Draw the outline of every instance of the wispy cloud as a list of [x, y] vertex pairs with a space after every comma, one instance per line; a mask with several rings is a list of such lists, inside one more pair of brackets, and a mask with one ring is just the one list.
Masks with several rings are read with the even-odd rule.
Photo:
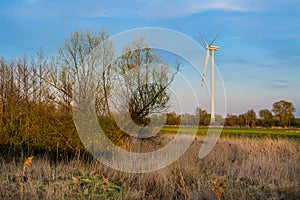
[[12, 17], [26, 19], [24, 18], [46, 19], [44, 18], [51, 19], [66, 17], [74, 17], [95, 18], [105, 18], [110, 17], [110, 9], [104, 6], [102, 7], [100, 3], [95, 1], [90, 1], [83, 2], [77, 1], [76, 3], [70, 0], [62, 1], [37, 0], [36, 0], [25, 0], [20, 4], [12, 4], [4, 9], [0, 12], [3, 15], [7, 17]]
[[[214, 0], [216, 1], [208, 0], [172, 0], [168, 1], [162, 0], [133, 0], [129, 2], [120, 0], [112, 1], [105, 1], [89, 0], [85, 1], [79, 0], [75, 1], [67, 0], [62, 1], [40, 0], [23, 0], [23, 5], [16, 5], [7, 12], [5, 13], [10, 14], [28, 16], [34, 16], [38, 17], [58, 15], [61, 16], [76, 15], [84, 10], [93, 13], [98, 13], [92, 16], [98, 17], [105, 17], [109, 16], [124, 17], [131, 16], [154, 19], [166, 19], [183, 17], [207, 11], [213, 10], [237, 12], [249, 12], [270, 9], [274, 6], [279, 7], [282, 3], [278, 0], [274, 0], [272, 3], [259, 0], [248, 1], [232, 0]], [[290, 0], [287, 4], [293, 4], [297, 0]], [[92, 15], [85, 12], [84, 11], [87, 17]]]
[[216, 11], [242, 12], [258, 12], [268, 10], [281, 10], [287, 7], [293, 7], [297, 8], [300, 4], [298, 0], [287, 0], [289, 1], [273, 0], [272, 2], [263, 0], [242, 1], [240, 0], [171, 0], [167, 1], [163, 0], [144, 0], [143, 5], [140, 4], [141, 7], [135, 11], [142, 17], [151, 18], [176, 18], [183, 17], [207, 11], [215, 10]]
[[90, 18], [108, 18], [113, 17], [109, 15], [104, 13], [105, 12], [83, 12], [78, 14], [79, 17]]
[[275, 80], [271, 80], [275, 83], [288, 84], [290, 83], [290, 81], [277, 79]]
[[293, 87], [293, 83], [292, 85], [291, 81], [285, 80], [272, 80], [270, 84], [269, 85], [270, 88], [273, 89], [287, 89]]
[[255, 3], [251, 2], [251, 4], [248, 3], [244, 1], [228, 0], [221, 0], [217, 1], [193, 1], [192, 2], [189, 7], [193, 7], [195, 6], [198, 12], [209, 10], [218, 10], [229, 11], [246, 12], [259, 10], [260, 8], [255, 6]]
[[254, 6], [257, 5], [254, 2], [248, 3], [244, 1], [232, 0], [222, 0], [216, 1], [204, 0], [200, 1], [196, 0], [187, 0], [189, 1], [181, 0], [166, 1], [162, 0], [151, 0], [144, 2], [144, 6], [137, 10], [137, 14], [142, 17], [151, 18], [175, 18], [182, 17], [211, 10], [231, 11], [240, 12], [245, 12], [256, 11], [262, 9], [258, 6]]

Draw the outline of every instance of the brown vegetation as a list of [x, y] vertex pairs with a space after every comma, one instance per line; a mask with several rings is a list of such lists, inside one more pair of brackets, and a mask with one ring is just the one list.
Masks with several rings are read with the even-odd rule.
[[10, 163], [2, 159], [0, 163], [0, 197], [7, 199], [31, 199], [35, 198], [58, 199], [97, 199], [101, 198], [114, 199], [231, 199], [300, 199], [299, 181], [300, 169], [300, 145], [298, 141], [284, 140], [237, 138], [221, 138], [213, 150], [207, 157], [201, 160], [197, 156], [203, 138], [199, 137], [179, 160], [167, 167], [158, 171], [144, 174], [129, 174], [113, 170], [94, 160], [87, 162], [81, 157], [69, 161], [66, 157], [64, 161], [54, 163], [44, 157], [35, 158], [26, 169], [24, 177], [20, 179], [18, 175], [23, 166], [24, 160], [13, 159]]

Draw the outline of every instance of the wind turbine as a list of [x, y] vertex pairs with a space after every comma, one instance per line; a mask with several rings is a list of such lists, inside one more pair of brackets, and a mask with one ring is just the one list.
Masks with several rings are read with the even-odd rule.
[[214, 125], [215, 123], [215, 104], [214, 85], [214, 51], [215, 51], [219, 50], [219, 46], [213, 46], [213, 44], [219, 36], [220, 35], [222, 31], [218, 33], [218, 34], [210, 44], [207, 44], [207, 43], [202, 34], [200, 32], [200, 35], [206, 46], [206, 52], [204, 66], [204, 71], [202, 77], [202, 82], [201, 86], [203, 86], [204, 82], [205, 75], [209, 57], [210, 52], [211, 50], [211, 121], [211, 125]]

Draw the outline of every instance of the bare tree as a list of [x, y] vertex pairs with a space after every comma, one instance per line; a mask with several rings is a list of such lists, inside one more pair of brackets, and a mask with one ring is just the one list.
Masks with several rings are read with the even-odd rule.
[[[87, 98], [91, 86], [92, 84], [96, 92], [96, 107], [98, 115], [109, 115], [108, 97], [112, 86], [111, 77], [113, 77], [112, 70], [110, 63], [113, 55], [113, 49], [111, 43], [107, 40], [108, 36], [103, 29], [98, 34], [93, 35], [89, 32], [84, 33], [76, 31], [67, 38], [64, 45], [59, 48], [57, 56], [52, 59], [52, 66], [47, 77], [44, 77], [50, 85], [57, 89], [59, 98], [56, 98], [57, 102], [62, 103], [65, 107], [67, 112], [70, 112], [71, 103], [75, 90], [79, 101], [82, 101]], [[74, 89], [75, 81], [78, 88]]]
[[123, 55], [120, 57], [113, 63], [116, 67], [117, 81], [116, 85], [118, 85], [117, 90], [113, 96], [113, 104], [116, 112], [122, 113], [125, 112], [129, 112], [131, 119], [137, 124], [143, 126], [149, 123], [149, 115], [156, 113], [160, 113], [167, 110], [170, 97], [167, 91], [168, 88], [174, 79], [179, 69], [180, 63], [177, 62], [172, 72], [169, 67], [160, 60], [157, 55], [154, 54], [153, 50], [146, 45], [142, 37], [134, 42], [130, 45], [124, 48]]

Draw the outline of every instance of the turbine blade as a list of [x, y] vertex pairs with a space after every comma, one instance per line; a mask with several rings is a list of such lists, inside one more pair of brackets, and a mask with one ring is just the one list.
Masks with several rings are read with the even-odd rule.
[[206, 52], [204, 65], [204, 69], [202, 77], [202, 82], [201, 86], [205, 85], [204, 84], [204, 80], [206, 72], [208, 62], [209, 56], [209, 51], [207, 48]]
[[203, 35], [199, 32], [200, 35], [202, 39], [206, 46], [208, 45]]
[[221, 30], [214, 39], [209, 45], [210, 46], [213, 44], [222, 32], [224, 30]]

